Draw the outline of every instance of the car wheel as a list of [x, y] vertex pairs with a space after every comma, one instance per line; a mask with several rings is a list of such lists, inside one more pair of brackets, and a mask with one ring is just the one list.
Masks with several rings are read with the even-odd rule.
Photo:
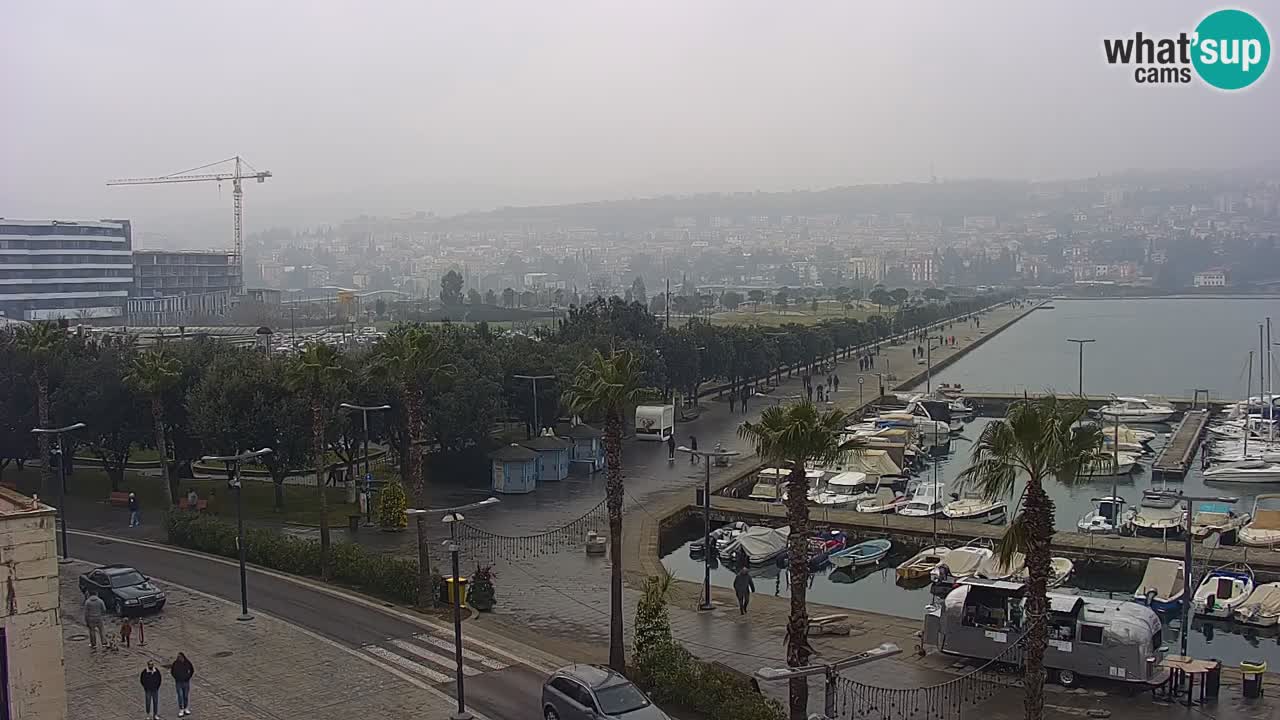
[[544, 716], [545, 720], [559, 720], [559, 716], [555, 709], [549, 705], [544, 708]]
[[1078, 679], [1074, 671], [1064, 669], [1057, 671], [1057, 682], [1062, 686], [1068, 688], [1076, 686]]

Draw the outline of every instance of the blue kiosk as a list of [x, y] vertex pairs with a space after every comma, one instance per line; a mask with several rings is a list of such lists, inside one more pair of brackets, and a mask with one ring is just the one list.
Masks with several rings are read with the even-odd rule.
[[572, 442], [552, 435], [548, 433], [519, 443], [523, 447], [535, 451], [539, 457], [539, 481], [544, 482], [559, 481], [565, 479], [568, 475]]
[[605, 453], [601, 431], [591, 426], [581, 423], [570, 426], [563, 434], [571, 441], [570, 462], [587, 464], [592, 474], [605, 468]]
[[523, 494], [532, 492], [536, 489], [538, 477], [539, 453], [516, 444], [495, 450], [490, 456], [492, 465], [492, 489], [494, 493], [509, 494]]

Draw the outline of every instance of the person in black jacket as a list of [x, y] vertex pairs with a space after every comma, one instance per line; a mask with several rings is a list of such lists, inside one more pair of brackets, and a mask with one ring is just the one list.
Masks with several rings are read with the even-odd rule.
[[146, 669], [140, 673], [140, 683], [144, 689], [146, 717], [150, 720], [154, 720], [159, 717], [158, 698], [158, 693], [162, 680], [162, 675], [152, 660], [148, 660]]
[[190, 689], [190, 682], [194, 674], [194, 668], [192, 664], [183, 653], [179, 653], [170, 667], [171, 674], [175, 681], [178, 709], [177, 715], [181, 717], [190, 715], [189, 705]]

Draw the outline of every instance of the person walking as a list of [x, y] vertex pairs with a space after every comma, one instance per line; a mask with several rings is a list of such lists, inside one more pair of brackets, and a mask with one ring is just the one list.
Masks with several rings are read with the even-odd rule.
[[735, 412], [735, 409], [737, 393], [731, 390], [729, 394], [728, 402], [730, 407], [731, 413]]
[[690, 453], [690, 460], [691, 464], [697, 464], [699, 460], [699, 457], [696, 453], [698, 446], [696, 436], [690, 435], [690, 449], [696, 452]]
[[146, 717], [150, 720], [155, 720], [160, 717], [158, 703], [159, 691], [162, 681], [162, 675], [152, 660], [148, 660], [145, 668], [140, 674], [140, 683], [144, 690], [144, 697]]
[[140, 506], [135, 494], [130, 491], [128, 498], [128, 509], [130, 514], [129, 527], [131, 528], [140, 526]]
[[106, 610], [104, 601], [95, 594], [89, 594], [84, 602], [83, 609], [84, 621], [88, 631], [92, 650], [96, 650], [100, 639], [105, 649], [106, 643], [102, 621], [103, 616]]
[[746, 415], [748, 411], [748, 399], [750, 395], [750, 391], [748, 388], [744, 388], [742, 393], [741, 400], [741, 412]]
[[675, 457], [676, 445], [674, 438], [674, 433], [667, 436], [668, 460], [673, 461]]
[[755, 591], [754, 582], [745, 564], [739, 568], [733, 583], [734, 588], [737, 598], [741, 615], [746, 615], [750, 599], [750, 594]]
[[840, 387], [840, 379], [838, 374], [833, 374], [833, 385], [835, 392], [839, 393]]
[[121, 618], [120, 630], [121, 646], [126, 648], [131, 647], [131, 642], [132, 624], [130, 619], [126, 617]]
[[189, 703], [190, 699], [190, 683], [194, 673], [194, 667], [184, 654], [180, 652], [170, 667], [171, 674], [175, 681], [178, 709], [177, 715], [181, 717], [190, 715]]

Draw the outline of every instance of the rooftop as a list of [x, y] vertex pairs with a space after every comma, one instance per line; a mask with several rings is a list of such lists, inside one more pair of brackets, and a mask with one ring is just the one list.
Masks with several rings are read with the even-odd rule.
[[55, 512], [53, 508], [46, 505], [33, 498], [26, 496], [4, 487], [0, 487], [0, 517], [6, 517], [30, 514], [51, 514]]

